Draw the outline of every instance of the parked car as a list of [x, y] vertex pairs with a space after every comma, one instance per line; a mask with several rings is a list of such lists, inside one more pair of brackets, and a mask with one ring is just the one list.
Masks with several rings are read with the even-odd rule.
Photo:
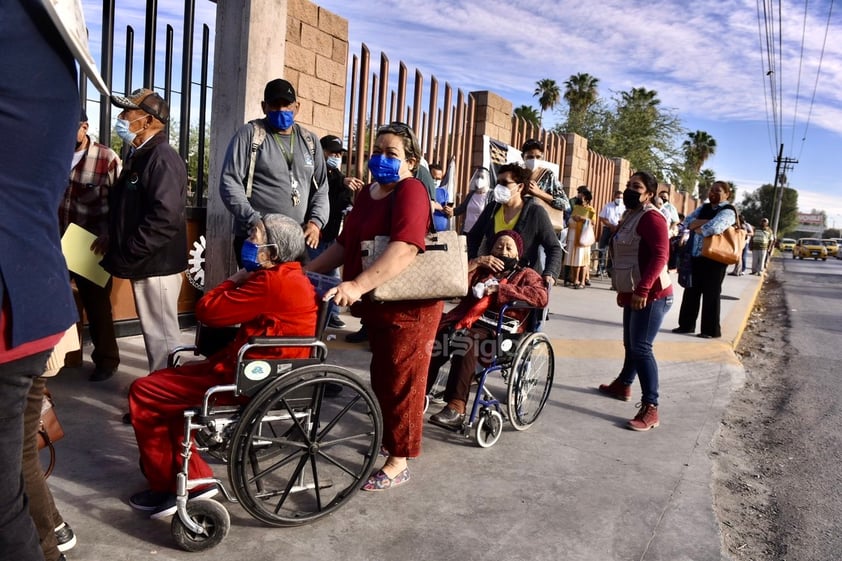
[[792, 252], [796, 244], [796, 240], [791, 238], [780, 238], [778, 246], [781, 252], [788, 252], [786, 251]]
[[827, 249], [820, 238], [800, 238], [797, 242], [793, 250], [793, 259], [799, 259], [810, 258], [826, 260], [828, 253]]
[[839, 246], [836, 239], [823, 239], [822, 242], [827, 249], [827, 253], [828, 257], [838, 257], [839, 250]]
[[[837, 245], [842, 246], [842, 238], [833, 238], [837, 243]], [[838, 252], [836, 256], [837, 259], [842, 259], [842, 252]]]

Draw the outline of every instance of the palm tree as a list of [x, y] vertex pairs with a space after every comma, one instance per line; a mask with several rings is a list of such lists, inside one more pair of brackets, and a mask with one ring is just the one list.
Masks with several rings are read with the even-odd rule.
[[657, 110], [657, 106], [661, 103], [657, 96], [657, 91], [644, 88], [633, 88], [627, 92], [621, 92], [621, 100], [626, 107], [633, 110], [644, 109], [649, 114], [654, 114]]
[[556, 106], [561, 98], [561, 92], [559, 87], [555, 80], [546, 78], [536, 82], [536, 88], [533, 95], [537, 97], [541, 109], [539, 117], [539, 120], [542, 124], [543, 112]]
[[571, 75], [569, 79], [564, 82], [565, 90], [563, 97], [568, 102], [570, 113], [581, 114], [597, 101], [598, 97], [598, 92], [597, 87], [599, 79], [592, 76], [586, 73], [580, 73], [575, 75]]
[[534, 107], [527, 105], [522, 105], [514, 110], [514, 115], [517, 117], [522, 119], [531, 125], [537, 128], [540, 127], [540, 116], [538, 112]]
[[694, 171], [699, 174], [703, 165], [716, 151], [716, 141], [711, 135], [704, 131], [697, 130], [697, 131], [688, 133], [688, 139], [683, 142], [682, 146], [688, 166]]

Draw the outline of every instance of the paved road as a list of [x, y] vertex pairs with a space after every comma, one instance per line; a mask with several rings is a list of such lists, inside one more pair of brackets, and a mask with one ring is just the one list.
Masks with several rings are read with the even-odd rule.
[[[476, 560], [576, 560], [719, 561], [726, 558], [712, 506], [709, 446], [733, 388], [741, 383], [745, 374], [732, 351], [760, 286], [758, 277], [727, 277], [723, 297], [723, 339], [709, 341], [668, 332], [677, 324], [679, 293], [655, 345], [661, 369], [661, 427], [645, 434], [622, 428], [636, 412], [637, 388], [630, 404], [606, 398], [594, 391], [598, 384], [612, 380], [622, 363], [621, 312], [605, 281], [596, 280], [589, 290], [554, 289], [551, 298], [551, 320], [545, 325], [556, 351], [556, 381], [545, 412], [537, 424], [523, 434], [507, 429], [493, 449], [481, 449], [432, 425], [425, 430], [424, 455], [410, 464], [413, 478], [409, 485], [384, 493], [360, 494], [334, 515], [302, 528], [269, 529], [250, 519], [238, 505], [228, 505], [232, 516], [231, 533], [219, 547], [198, 555], [175, 550], [166, 521], [149, 521], [126, 505], [130, 494], [143, 488], [132, 430], [120, 422], [129, 383], [142, 374], [146, 359], [139, 337], [120, 339], [123, 363], [118, 374], [106, 383], [89, 383], [83, 370], [66, 372], [50, 383], [67, 436], [58, 445], [58, 465], [50, 482], [63, 515], [77, 531], [79, 542], [68, 558], [94, 560], [231, 560]], [[369, 354], [360, 347], [332, 341], [330, 361], [348, 366], [365, 378]], [[225, 479], [225, 466], [216, 464], [217, 474]], [[353, 319], [346, 331], [357, 329]]]
[[788, 334], [791, 357], [786, 373], [781, 373], [792, 392], [777, 416], [776, 425], [792, 431], [781, 435], [790, 451], [782, 461], [785, 465], [783, 478], [776, 491], [776, 501], [780, 514], [780, 543], [786, 544], [789, 558], [799, 561], [823, 561], [840, 558], [842, 550], [842, 533], [839, 528], [842, 517], [842, 503], [839, 499], [842, 488], [842, 390], [840, 386], [840, 351], [842, 345], [842, 262], [831, 258], [827, 262], [785, 259], [778, 270], [777, 278], [782, 281], [789, 311], [790, 327]]

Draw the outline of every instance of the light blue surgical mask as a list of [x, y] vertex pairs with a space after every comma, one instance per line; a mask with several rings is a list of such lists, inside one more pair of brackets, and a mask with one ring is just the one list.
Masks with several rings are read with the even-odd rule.
[[338, 156], [331, 156], [326, 158], [326, 163], [328, 167], [336, 169], [340, 168], [342, 162], [342, 158]]
[[401, 163], [401, 159], [386, 156], [379, 154], [375, 154], [369, 159], [368, 166], [369, 170], [376, 181], [380, 184], [392, 184], [400, 181], [400, 176], [399, 172]]
[[277, 130], [286, 130], [293, 126], [294, 122], [294, 112], [289, 110], [280, 110], [268, 112], [266, 116], [271, 127]]
[[143, 118], [145, 117], [141, 117], [130, 122], [129, 120], [117, 118], [114, 129], [115, 133], [127, 144], [132, 144], [135, 139], [137, 134], [130, 130], [131, 123]]

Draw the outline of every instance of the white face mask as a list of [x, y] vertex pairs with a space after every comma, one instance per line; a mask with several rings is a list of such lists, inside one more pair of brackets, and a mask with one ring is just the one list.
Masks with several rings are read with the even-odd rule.
[[502, 204], [506, 204], [510, 200], [511, 196], [511, 191], [508, 187], [501, 185], [496, 185], [494, 190], [493, 195], [495, 202]]
[[536, 167], [536, 162], [539, 160], [535, 158], [531, 158], [533, 159], [529, 159], [525, 160], [524, 165], [525, 168], [530, 170], [534, 170]]
[[338, 156], [330, 156], [326, 158], [326, 162], [327, 166], [336, 169], [340, 168], [342, 162], [342, 158]]
[[441, 180], [435, 179], [434, 180], [434, 185], [436, 188], [440, 187], [441, 183]]
[[619, 206], [619, 205], [623, 203], [623, 201], [622, 197], [619, 197], [614, 199], [615, 204]]

